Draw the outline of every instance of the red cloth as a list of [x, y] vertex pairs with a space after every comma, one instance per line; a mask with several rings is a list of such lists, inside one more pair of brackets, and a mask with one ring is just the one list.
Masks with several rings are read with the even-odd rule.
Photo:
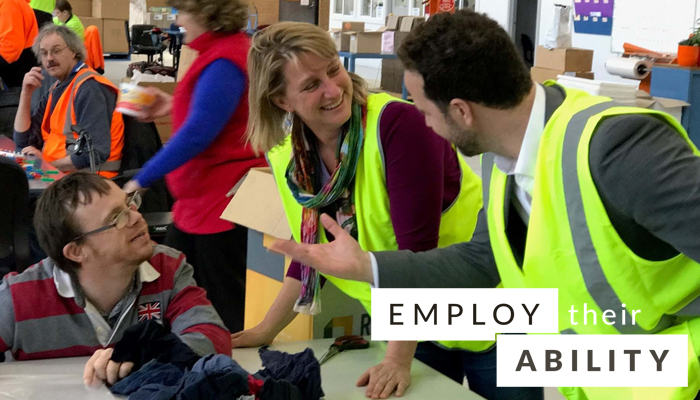
[[[203, 152], [166, 176], [166, 181], [175, 201], [172, 212], [175, 225], [182, 231], [191, 234], [213, 234], [233, 229], [233, 224], [219, 218], [230, 200], [225, 194], [252, 168], [266, 166], [264, 157], [257, 157], [250, 146], [245, 145], [245, 133], [248, 117], [247, 87], [236, 111], [212, 144]], [[190, 109], [195, 86], [203, 70], [214, 61], [220, 59], [230, 60], [243, 71], [247, 71], [247, 53], [251, 42], [245, 33], [226, 34], [207, 32], [191, 42], [189, 46], [198, 51], [198, 55], [182, 81], [178, 83], [174, 94], [172, 114], [173, 131], [175, 136], [186, 120]]]
[[254, 395], [256, 399], [260, 399], [260, 393], [264, 384], [264, 380], [256, 379], [253, 375], [249, 375], [248, 378], [249, 395]]

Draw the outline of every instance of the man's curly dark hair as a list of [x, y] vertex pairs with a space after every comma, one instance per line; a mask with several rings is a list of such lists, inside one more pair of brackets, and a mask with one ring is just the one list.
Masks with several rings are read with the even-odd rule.
[[531, 89], [533, 84], [529, 72], [509, 35], [493, 20], [485, 15], [468, 10], [462, 10], [452, 14], [443, 13], [433, 16], [410, 33], [397, 52], [406, 69], [420, 74], [424, 81], [424, 89], [426, 96], [444, 110], [452, 99], [461, 99], [492, 108], [501, 109], [513, 108], [522, 102]]

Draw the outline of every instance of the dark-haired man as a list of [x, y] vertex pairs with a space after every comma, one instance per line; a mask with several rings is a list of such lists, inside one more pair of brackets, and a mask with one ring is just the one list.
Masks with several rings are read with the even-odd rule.
[[98, 175], [78, 172], [61, 179], [49, 187], [39, 199], [35, 217], [35, 225], [40, 244], [49, 257], [18, 275], [8, 275], [0, 282], [0, 353], [10, 350], [17, 360], [80, 356], [93, 356], [86, 369], [86, 384], [93, 384], [97, 381], [115, 382], [128, 374], [130, 367], [110, 361], [113, 345], [120, 340], [125, 330], [139, 322], [150, 319], [160, 322], [200, 356], [212, 353], [231, 354], [230, 334], [207, 298], [204, 290], [195, 285], [192, 267], [181, 253], [165, 246], [154, 246], [150, 239], [145, 221], [138, 212], [140, 198], [137, 193], [127, 194], [112, 182]]
[[689, 335], [688, 388], [570, 388], [564, 391], [569, 398], [606, 399], [693, 399], [700, 389], [699, 362], [694, 350], [700, 347], [700, 243], [697, 232], [700, 224], [700, 153], [677, 120], [665, 113], [617, 105], [609, 99], [563, 88], [552, 82], [535, 85], [508, 34], [492, 19], [470, 11], [436, 15], [411, 33], [398, 53], [406, 68], [405, 83], [431, 128], [458, 146], [467, 156], [482, 154], [484, 207], [471, 242], [422, 253], [398, 252], [366, 253], [326, 215], [322, 221], [336, 238], [332, 244], [311, 246], [279, 241], [272, 249], [286, 253], [303, 263], [339, 277], [370, 282], [379, 287], [494, 287], [500, 282], [507, 288], [558, 288], [560, 314], [586, 305], [600, 315], [605, 310], [629, 310], [641, 310], [634, 325], [624, 325], [625, 316], [610, 324], [583, 324], [583, 312], [559, 320], [562, 333], [598, 334], [673, 333]]

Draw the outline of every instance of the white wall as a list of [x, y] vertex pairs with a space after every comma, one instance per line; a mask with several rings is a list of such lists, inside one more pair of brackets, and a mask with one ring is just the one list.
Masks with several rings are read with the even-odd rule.
[[[573, 32], [572, 43], [574, 47], [584, 48], [594, 50], [593, 69], [596, 79], [616, 82], [631, 83], [638, 83], [638, 81], [625, 79], [620, 77], [608, 74], [605, 68], [605, 62], [610, 58], [619, 56], [622, 54], [611, 52], [611, 36], [581, 34]], [[544, 45], [546, 34], [551, 25], [554, 13], [554, 4], [567, 4], [571, 1], [553, 0], [540, 0], [540, 16], [538, 40], [539, 44]], [[696, 15], [700, 15], [700, 0], [697, 5], [698, 11]]]
[[476, 12], [485, 13], [491, 18], [497, 21], [508, 32], [512, 35], [513, 30], [512, 27], [513, 23], [512, 16], [512, 8], [515, 0], [476, 0]]
[[[576, 47], [594, 50], [593, 66], [592, 70], [595, 74], [595, 79], [617, 82], [621, 82], [635, 84], [639, 81], [629, 80], [608, 74], [605, 68], [605, 62], [610, 58], [616, 57], [621, 54], [611, 53], [611, 37], [599, 35], [581, 34], [573, 32], [572, 43], [574, 47]], [[538, 40], [538, 45], [543, 45], [545, 41], [547, 32], [551, 26], [554, 14], [555, 4], [567, 4], [567, 1], [555, 0], [540, 0], [540, 16]]]

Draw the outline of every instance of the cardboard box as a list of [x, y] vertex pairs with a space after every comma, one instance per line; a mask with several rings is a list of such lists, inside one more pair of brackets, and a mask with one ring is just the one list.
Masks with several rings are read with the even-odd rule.
[[125, 20], [129, 20], [130, 16], [130, 2], [126, 0], [92, 0], [92, 16], [98, 18], [120, 19]]
[[395, 35], [396, 31], [388, 30], [382, 33], [382, 41], [381, 54], [395, 54], [396, 50], [395, 45]]
[[380, 54], [382, 49], [382, 36], [384, 32], [380, 31], [376, 31], [374, 32], [353, 32], [350, 36], [350, 52], [353, 53], [376, 54]]
[[83, 15], [88, 16], [92, 16], [92, 12], [93, 2], [92, 0], [70, 0], [71, 5], [73, 14], [79, 16], [79, 17]]
[[103, 19], [103, 34], [102, 38], [103, 50], [104, 54], [119, 53], [129, 53], [129, 44], [127, 40], [125, 25], [125, 20], [118, 19]]
[[166, 18], [167, 24], [166, 28], [169, 28], [171, 24], [176, 23], [177, 19], [177, 14], [171, 12], [169, 13], [168, 13]]
[[680, 122], [682, 117], [683, 107], [687, 107], [691, 104], [681, 100], [658, 97], [653, 97], [648, 93], [642, 90], [638, 90], [636, 93], [636, 105], [639, 107], [662, 111], [671, 115]]
[[[261, 322], [281, 289], [283, 280], [291, 260], [270, 252], [265, 249], [277, 239], [288, 239], [292, 236], [276, 184], [269, 168], [253, 168], [237, 187], [236, 193], [220, 218], [248, 227], [247, 272], [244, 328], [248, 330]], [[315, 316], [300, 315], [277, 336], [276, 340], [281, 341], [304, 340], [335, 337], [348, 334], [371, 334], [369, 317], [358, 301], [349, 298], [328, 281], [321, 292], [322, 313]]]
[[181, 81], [198, 55], [197, 51], [186, 45], [183, 45], [181, 49], [179, 67], [178, 65], [177, 82]]
[[346, 32], [350, 31], [353, 32], [363, 32], [365, 29], [365, 23], [363, 22], [347, 21], [343, 21], [341, 25], [341, 31]]
[[[172, 134], [172, 123], [171, 116], [165, 116], [167, 117], [160, 118], [154, 121], [155, 124], [162, 143], [164, 144], [168, 141]], [[138, 85], [145, 87], [155, 87], [162, 90], [167, 93], [173, 95], [176, 86], [176, 82], [139, 82]], [[131, 78], [123, 78], [122, 81], [127, 83], [131, 82]]]
[[152, 7], [148, 9], [149, 12], [165, 14], [168, 14], [173, 13], [173, 8], [171, 7]]
[[149, 9], [152, 7], [167, 7], [167, 0], [146, 0], [146, 5], [148, 10]]
[[156, 13], [148, 12], [146, 18], [147, 24], [152, 25], [164, 29], [168, 29], [173, 22], [175, 22], [176, 15], [167, 13]]
[[103, 31], [103, 20], [99, 18], [90, 17], [86, 17], [78, 16], [86, 29], [89, 26], [96, 26], [98, 30], [100, 36], [100, 40], [102, 41], [104, 36]]
[[404, 32], [409, 32], [416, 28], [416, 27], [425, 22], [425, 19], [422, 17], [407, 16], [403, 16], [400, 20], [400, 24], [399, 31]]
[[348, 52], [350, 49], [350, 38], [353, 32], [344, 32], [339, 29], [332, 29], [330, 33], [333, 38], [335, 42], [337, 51], [342, 52]]
[[401, 61], [397, 59], [382, 59], [381, 80], [381, 88], [385, 91], [387, 91], [399, 93], [400, 98], [403, 86], [404, 67]]
[[394, 49], [395, 53], [398, 52], [398, 51], [402, 44], [409, 34], [409, 32], [402, 32], [398, 31], [394, 33]]
[[399, 30], [401, 17], [396, 15], [390, 15], [392, 16], [387, 16], [385, 24], [387, 30], [390, 30], [394, 31]]
[[538, 46], [536, 51], [535, 62], [536, 67], [573, 72], [588, 71], [592, 71], [593, 50], [574, 48], [558, 48], [549, 50], [542, 46]]
[[549, 69], [545, 68], [537, 67], [531, 67], [531, 76], [534, 82], [542, 83], [548, 80], [555, 80], [556, 82], [558, 76], [561, 75], [576, 77], [587, 79], [594, 79], [594, 72], [570, 72], [562, 70]]

